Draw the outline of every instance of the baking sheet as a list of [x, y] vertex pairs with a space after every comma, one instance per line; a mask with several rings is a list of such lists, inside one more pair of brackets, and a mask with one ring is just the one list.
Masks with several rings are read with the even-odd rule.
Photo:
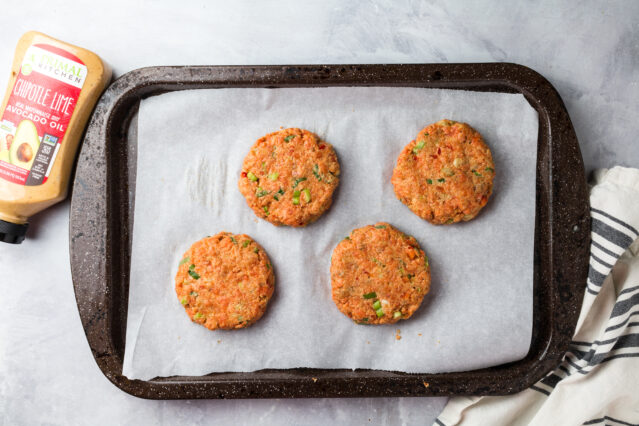
[[[139, 110], [137, 176], [126, 342], [123, 374], [132, 379], [149, 379], [156, 376], [197, 375], [225, 371], [251, 371], [267, 368], [363, 368], [432, 373], [473, 369], [521, 359], [529, 351], [532, 323], [532, 290], [537, 114], [521, 95], [412, 88], [335, 87], [329, 88], [195, 90], [169, 93], [144, 100]], [[437, 227], [422, 221], [395, 198], [390, 179], [397, 155], [422, 127], [443, 118], [466, 121], [482, 133], [492, 150], [497, 174], [493, 196], [482, 213], [469, 223]], [[358, 326], [338, 311], [330, 298], [330, 256], [336, 244], [354, 228], [383, 220], [416, 237], [431, 260], [432, 286], [421, 307], [411, 319], [387, 326]], [[256, 139], [281, 127], [306, 127], [335, 146], [342, 169], [342, 178], [331, 209], [315, 223], [303, 229], [276, 227], [254, 216], [236, 187], [243, 158]], [[263, 319], [246, 329], [212, 332], [190, 321], [175, 295], [173, 279], [182, 253], [197, 239], [223, 231], [249, 234], [267, 250], [276, 271], [276, 292]]]

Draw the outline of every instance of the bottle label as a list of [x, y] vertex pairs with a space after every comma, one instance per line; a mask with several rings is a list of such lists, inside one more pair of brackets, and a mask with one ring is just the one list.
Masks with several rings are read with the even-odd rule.
[[62, 49], [46, 44], [37, 44], [28, 46], [0, 122], [0, 178], [20, 185], [35, 186], [46, 182], [54, 163], [87, 75], [87, 68], [80, 59]]

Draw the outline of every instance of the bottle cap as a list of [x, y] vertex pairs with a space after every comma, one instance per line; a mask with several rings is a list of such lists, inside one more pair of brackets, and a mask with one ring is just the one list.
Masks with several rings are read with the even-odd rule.
[[0, 241], [3, 242], [13, 244], [20, 244], [25, 238], [28, 224], [17, 224], [1, 220], [0, 221]]

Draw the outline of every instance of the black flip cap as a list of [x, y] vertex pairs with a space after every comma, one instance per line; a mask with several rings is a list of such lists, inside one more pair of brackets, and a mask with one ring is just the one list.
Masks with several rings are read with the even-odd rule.
[[6, 221], [0, 220], [0, 241], [11, 244], [20, 244], [25, 238], [26, 232], [29, 224], [16, 224]]

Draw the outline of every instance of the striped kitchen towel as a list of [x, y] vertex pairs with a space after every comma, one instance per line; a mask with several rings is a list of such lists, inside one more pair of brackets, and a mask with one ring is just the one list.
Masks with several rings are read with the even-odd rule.
[[439, 426], [468, 425], [639, 425], [639, 170], [619, 167], [595, 172], [595, 181], [591, 191], [592, 240], [589, 271], [584, 300], [573, 341], [559, 366], [532, 387], [517, 394], [501, 397], [456, 397], [451, 399], [434, 424]]

